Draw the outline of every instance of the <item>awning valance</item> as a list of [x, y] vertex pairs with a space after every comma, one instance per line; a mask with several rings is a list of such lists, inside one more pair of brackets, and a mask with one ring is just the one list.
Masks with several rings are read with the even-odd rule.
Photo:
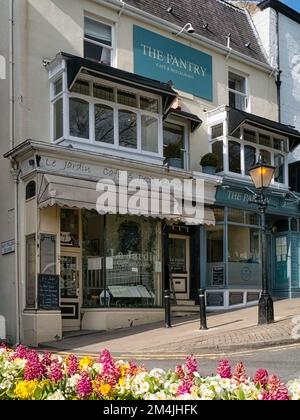
[[280, 134], [289, 138], [290, 151], [296, 148], [300, 143], [300, 132], [290, 126], [286, 125], [252, 114], [234, 108], [230, 108], [228, 112], [229, 135], [231, 135], [243, 124], [247, 123], [255, 127], [262, 128], [268, 130], [272, 133]]
[[[97, 191], [97, 182], [49, 174], [40, 174], [38, 184], [38, 207], [42, 208], [55, 206], [91, 210], [96, 210], [96, 205], [101, 192]], [[184, 205], [190, 208], [185, 207], [185, 213], [163, 213], [162, 209], [164, 205], [168, 206], [163, 197], [159, 197], [159, 201], [158, 206], [160, 210], [155, 214], [148, 212], [148, 208], [141, 207], [141, 216], [157, 218], [170, 221], [176, 223], [184, 223], [188, 225], [202, 225], [200, 224], [215, 225], [214, 211], [206, 206], [202, 215], [198, 217], [190, 217], [185, 214], [192, 214], [194, 209], [194, 203]], [[118, 185], [116, 187], [119, 202], [126, 202], [126, 208], [122, 208], [118, 207], [118, 211], [113, 212], [108, 210], [101, 213], [106, 214], [114, 214], [119, 213], [133, 215], [135, 209], [131, 209], [130, 204], [127, 205], [127, 199], [134, 195], [128, 191], [126, 196], [120, 192]], [[141, 194], [146, 198], [147, 206], [150, 200], [148, 190], [144, 190]]]
[[116, 68], [108, 65], [103, 64], [87, 59], [64, 53], [60, 53], [62, 59], [67, 60], [68, 86], [70, 90], [78, 78], [82, 73], [92, 75], [93, 77], [115, 82], [130, 87], [155, 94], [161, 96], [163, 100], [163, 112], [167, 113], [171, 105], [178, 95], [177, 94], [168, 83], [165, 83], [122, 70]]
[[168, 113], [167, 112], [166, 118], [169, 116], [176, 116], [174, 117], [180, 118], [186, 121], [189, 121], [191, 125], [191, 132], [193, 132], [202, 125], [203, 122], [197, 115], [193, 114], [177, 109], [173, 109], [171, 108]]

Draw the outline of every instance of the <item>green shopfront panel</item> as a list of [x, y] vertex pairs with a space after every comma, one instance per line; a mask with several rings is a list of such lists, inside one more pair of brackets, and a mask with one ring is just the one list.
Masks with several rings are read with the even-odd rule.
[[209, 101], [213, 101], [212, 56], [178, 42], [172, 40], [140, 27], [134, 25], [133, 30], [134, 56], [134, 73], [166, 83], [172, 81], [174, 88], [194, 95], [200, 97]]

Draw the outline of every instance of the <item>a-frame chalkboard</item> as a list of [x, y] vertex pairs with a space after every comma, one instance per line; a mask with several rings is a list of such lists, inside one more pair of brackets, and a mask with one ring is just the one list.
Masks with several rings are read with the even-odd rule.
[[60, 307], [60, 278], [58, 275], [44, 274], [38, 274], [38, 308], [44, 310], [58, 310]]

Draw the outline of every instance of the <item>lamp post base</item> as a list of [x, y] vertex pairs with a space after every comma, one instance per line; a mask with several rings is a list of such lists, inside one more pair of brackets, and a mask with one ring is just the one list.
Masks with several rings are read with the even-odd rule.
[[272, 297], [267, 293], [262, 293], [262, 294], [259, 301], [258, 308], [259, 309], [258, 324], [259, 325], [269, 324], [274, 322], [274, 309]]

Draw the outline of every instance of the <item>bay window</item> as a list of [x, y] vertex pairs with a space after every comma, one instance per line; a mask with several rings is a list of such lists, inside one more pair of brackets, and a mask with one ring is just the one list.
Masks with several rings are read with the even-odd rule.
[[130, 111], [124, 110], [119, 110], [119, 115], [118, 119], [119, 123], [119, 145], [122, 147], [134, 148], [135, 150], [137, 147], [137, 117], [136, 113]]
[[90, 138], [89, 137], [89, 104], [87, 101], [77, 98], [70, 98], [69, 106], [70, 126], [70, 136], [86, 139]]
[[141, 126], [142, 134], [142, 150], [154, 153], [158, 153], [158, 144], [157, 140], [158, 126], [158, 119], [154, 117], [146, 115], [142, 115], [141, 121], [142, 127]]
[[282, 184], [287, 184], [287, 164], [288, 142], [288, 138], [280, 138], [272, 133], [265, 132], [261, 129], [246, 126], [238, 128], [231, 136], [227, 136], [222, 124], [218, 124], [211, 127], [211, 151], [219, 157], [219, 163], [217, 169], [217, 173], [224, 172], [228, 172], [231, 174], [238, 174], [244, 176], [249, 176], [249, 170], [257, 161], [260, 155], [266, 164], [273, 165], [277, 168], [275, 173], [274, 182]]
[[94, 110], [95, 108], [95, 142], [103, 142], [109, 144], [114, 144], [114, 112], [113, 108], [103, 104], [96, 104]]

